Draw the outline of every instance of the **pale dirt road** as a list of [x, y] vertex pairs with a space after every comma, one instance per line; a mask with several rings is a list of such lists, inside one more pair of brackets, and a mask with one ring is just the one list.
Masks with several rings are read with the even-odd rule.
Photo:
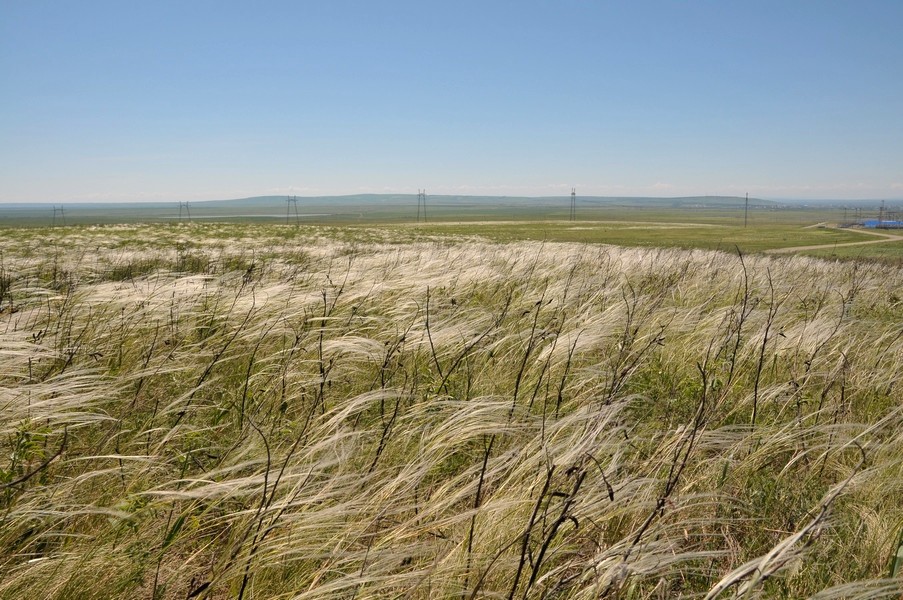
[[[859, 242], [850, 242], [814, 245], [805, 246], [787, 247], [766, 250], [763, 252], [771, 254], [790, 253], [800, 251], [828, 249], [839, 247], [844, 247], [877, 244], [898, 241], [903, 241], [903, 236], [899, 235], [863, 229], [850, 229], [849, 231], [880, 237], [881, 239], [864, 240]], [[822, 224], [818, 224], [808, 227], [815, 227]]]

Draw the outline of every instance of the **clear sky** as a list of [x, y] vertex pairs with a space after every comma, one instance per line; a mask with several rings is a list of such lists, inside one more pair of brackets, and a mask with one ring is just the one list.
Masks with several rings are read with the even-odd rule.
[[671, 2], [579, 0], [383, 1], [314, 0], [276, 1], [131, 0], [93, 1], [0, 0], [0, 202], [199, 200], [275, 194], [307, 195], [428, 191], [432, 194], [564, 195], [575, 185], [581, 195], [648, 195], [745, 194], [766, 198], [903, 198], [903, 0], [814, 0]]

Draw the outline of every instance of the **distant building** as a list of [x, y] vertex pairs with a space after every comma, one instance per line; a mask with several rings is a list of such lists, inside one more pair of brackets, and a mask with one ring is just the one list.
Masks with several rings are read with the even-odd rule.
[[903, 229], [903, 221], [897, 220], [891, 220], [867, 219], [862, 221], [862, 225], [867, 228], [878, 228], [899, 229]]

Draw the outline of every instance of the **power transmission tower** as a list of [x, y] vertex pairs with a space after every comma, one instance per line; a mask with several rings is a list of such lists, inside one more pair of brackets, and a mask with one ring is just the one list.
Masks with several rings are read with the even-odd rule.
[[572, 188], [571, 195], [570, 210], [569, 221], [576, 221], [576, 188]]
[[883, 224], [885, 220], [885, 201], [882, 199], [879, 211], [878, 226], [879, 228], [883, 227]]
[[300, 218], [298, 210], [298, 202], [296, 196], [291, 196], [286, 199], [287, 206], [286, 215], [286, 224], [290, 223], [289, 222], [290, 214], [290, 207], [294, 206], [295, 217], [296, 221], [296, 225], [300, 225]]
[[52, 227], [56, 227], [56, 216], [59, 212], [61, 218], [62, 226], [66, 226], [64, 211], [64, 207], [60, 206], [60, 207], [53, 206], [53, 212]]
[[749, 200], [748, 193], [746, 193], [745, 203], [744, 220], [744, 228], [748, 227], [747, 226], [748, 220], [748, 216]]
[[189, 204], [186, 200], [186, 202], [179, 202], [179, 222], [182, 222], [183, 216], [183, 207], [184, 209], [184, 213], [186, 216], [188, 222], [191, 222], [191, 218]]
[[427, 222], [426, 205], [426, 194], [425, 190], [418, 190], [417, 220], [417, 222], [420, 222], [422, 212], [423, 223]]

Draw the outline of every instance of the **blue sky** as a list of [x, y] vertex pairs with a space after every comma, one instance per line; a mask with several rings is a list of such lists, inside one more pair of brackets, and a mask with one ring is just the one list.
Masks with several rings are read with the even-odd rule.
[[648, 195], [745, 194], [767, 198], [903, 198], [903, 3], [899, 1], [619, 2], [580, 0], [414, 1], [177, 2], [0, 0], [0, 202], [199, 200], [271, 194], [306, 195], [427, 191], [434, 194], [566, 195], [574, 185], [582, 195]]

